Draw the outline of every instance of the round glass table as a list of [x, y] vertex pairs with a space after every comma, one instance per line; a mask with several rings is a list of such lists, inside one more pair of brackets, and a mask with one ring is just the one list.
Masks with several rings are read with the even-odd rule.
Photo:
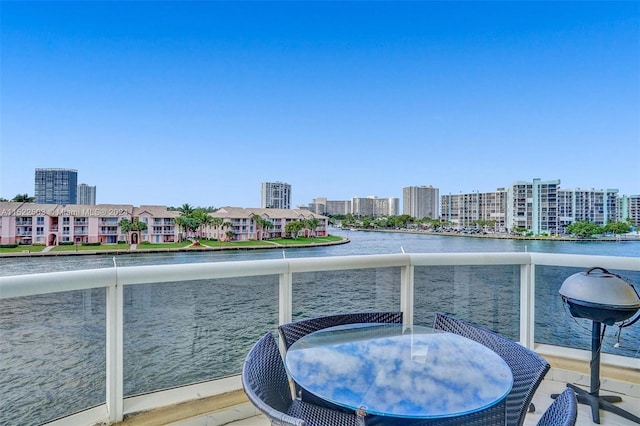
[[327, 401], [353, 410], [361, 415], [369, 414], [401, 418], [428, 419], [456, 417], [484, 410], [504, 402], [514, 382], [510, 368], [500, 356], [482, 344], [458, 335], [419, 326], [410, 328], [396, 324], [350, 324], [320, 330], [302, 337], [291, 346], [285, 355], [285, 365], [292, 379], [305, 390]]

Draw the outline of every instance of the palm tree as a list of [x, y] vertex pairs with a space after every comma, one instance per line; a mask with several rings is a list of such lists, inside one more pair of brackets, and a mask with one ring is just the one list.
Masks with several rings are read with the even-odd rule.
[[[132, 222], [131, 227], [131, 231], [137, 232], [146, 230], [148, 227], [146, 223], [142, 221], [139, 220], [139, 218], [135, 217]], [[137, 238], [137, 242], [140, 242], [140, 236], [138, 233]]]
[[231, 222], [226, 221], [224, 222], [223, 222], [221, 226], [223, 230], [226, 229], [228, 229], [225, 234], [229, 240], [235, 236], [235, 233], [232, 231], [233, 225]]
[[203, 208], [199, 208], [192, 211], [191, 217], [195, 220], [197, 224], [197, 228], [199, 231], [199, 236], [202, 237], [203, 235], [203, 228], [209, 225], [212, 218]]
[[215, 229], [216, 231], [216, 239], [221, 239], [219, 238], [218, 227], [220, 227], [222, 225], [223, 221], [223, 219], [219, 217], [215, 217], [209, 216], [211, 218], [210, 221], [209, 225]]
[[319, 225], [320, 227], [321, 222], [319, 219], [314, 216], [313, 216], [305, 221], [308, 228], [311, 232], [311, 236], [315, 237], [316, 235], [316, 230]]
[[260, 231], [258, 230], [262, 231], [263, 225], [263, 218], [259, 215], [254, 213], [251, 217], [252, 220], [255, 224], [256, 228], [256, 236], [260, 236], [259, 240], [262, 240], [262, 233], [257, 232]]
[[194, 210], [194, 209], [190, 204], [186, 203], [177, 209], [180, 211], [182, 216], [190, 216], [193, 214]]
[[127, 218], [121, 219], [118, 224], [120, 228], [121, 232], [125, 233], [127, 245], [130, 243], [130, 235], [132, 231], [142, 231], [147, 229], [148, 227], [146, 223], [140, 220], [136, 217], [131, 221]]
[[[273, 228], [273, 223], [267, 219], [263, 218], [259, 215], [258, 214], [254, 214], [251, 218], [254, 222], [256, 224], [256, 228], [259, 228], [261, 232], [260, 235], [260, 240], [268, 239], [269, 234], [268, 231], [265, 234], [265, 229]], [[266, 239], [265, 237], [266, 234]]]
[[267, 229], [266, 236], [268, 237], [265, 239], [269, 239], [270, 234], [268, 230], [274, 227], [274, 225], [270, 220], [264, 219], [262, 224], [263, 228]]
[[24, 194], [19, 194], [14, 197], [11, 201], [16, 202], [28, 203], [32, 203], [35, 202], [35, 197], [31, 197], [26, 193]]
[[125, 234], [126, 242], [128, 245], [129, 243], [129, 234], [132, 229], [132, 222], [127, 218], [123, 218], [118, 222], [121, 232]]

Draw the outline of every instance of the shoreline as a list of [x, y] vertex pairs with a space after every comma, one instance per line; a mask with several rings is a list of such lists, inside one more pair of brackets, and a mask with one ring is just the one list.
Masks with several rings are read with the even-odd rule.
[[204, 246], [202, 245], [195, 247], [188, 246], [183, 248], [130, 249], [117, 250], [115, 249], [93, 250], [67, 251], [13, 252], [7, 253], [0, 253], [0, 258], [5, 257], [33, 257], [56, 256], [96, 255], [117, 255], [144, 254], [178, 252], [198, 252], [260, 250], [267, 249], [280, 249], [314, 247], [348, 244], [351, 241], [346, 237], [342, 237], [342, 240], [338, 241], [323, 242], [307, 244], [299, 244], [281, 245], [267, 244], [258, 246], [216, 247]]
[[434, 232], [418, 230], [404, 230], [396, 229], [392, 230], [382, 229], [359, 229], [342, 229], [343, 231], [366, 232], [378, 232], [401, 233], [417, 234], [452, 237], [475, 238], [503, 239], [520, 240], [556, 241], [567, 242], [640, 242], [640, 235], [629, 237], [623, 237], [619, 238], [615, 237], [589, 238], [563, 237], [525, 236], [498, 234], [465, 234], [446, 232]]
[[[258, 246], [218, 247], [207, 246], [176, 248], [134, 249], [125, 249], [119, 250], [115, 249], [68, 251], [11, 252], [5, 253], [0, 253], [0, 258], [7, 257], [67, 256], [82, 255], [114, 255], [182, 252], [238, 251], [316, 247], [346, 244], [350, 242], [349, 237], [342, 237], [340, 241], [305, 244], [277, 245], [270, 243]], [[382, 229], [346, 229], [340, 228], [343, 232], [376, 232], [417, 234], [437, 236], [467, 238], [477, 238], [545, 241], [582, 243], [583, 242], [640, 242], [640, 235], [629, 237], [619, 237], [585, 238], [563, 237], [523, 236], [499, 234], [465, 234], [446, 232], [434, 232], [418, 230]]]

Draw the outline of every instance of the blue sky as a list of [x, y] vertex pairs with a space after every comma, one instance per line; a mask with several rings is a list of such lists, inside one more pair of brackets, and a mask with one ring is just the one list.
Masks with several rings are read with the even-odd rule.
[[78, 168], [79, 182], [97, 186], [97, 203], [259, 207], [262, 181], [283, 181], [292, 185], [292, 205], [305, 205], [318, 196], [337, 201], [366, 196], [401, 197], [404, 186], [434, 185], [442, 194], [492, 190], [520, 181], [561, 179], [561, 188], [618, 188], [621, 194], [640, 194], [640, 2], [451, 2], [301, 2], [247, 2], [1, 1], [1, 95], [0, 196], [8, 198], [24, 193], [33, 195], [35, 167]]

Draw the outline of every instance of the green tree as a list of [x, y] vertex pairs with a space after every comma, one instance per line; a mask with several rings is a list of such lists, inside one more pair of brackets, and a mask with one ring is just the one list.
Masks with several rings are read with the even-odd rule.
[[603, 232], [603, 228], [596, 224], [592, 223], [588, 221], [577, 221], [567, 226], [567, 232], [581, 238], [602, 234]]
[[262, 239], [268, 239], [268, 238], [270, 234], [269, 230], [273, 228], [275, 226], [274, 225], [270, 220], [262, 218], [261, 221], [261, 226], [264, 230], [268, 230], [262, 234]]
[[16, 202], [32, 203], [35, 202], [35, 197], [31, 197], [26, 193], [24, 194], [19, 194], [14, 197], [11, 201]]
[[143, 231], [147, 229], [148, 227], [146, 223], [140, 220], [136, 217], [131, 222], [128, 218], [124, 218], [119, 221], [120, 230], [125, 234], [127, 243], [130, 243], [130, 236], [131, 232]]
[[127, 218], [123, 218], [118, 222], [121, 232], [125, 234], [125, 238], [128, 245], [129, 242], [129, 236], [130, 232], [132, 229], [132, 222]]
[[622, 222], [611, 222], [606, 225], [605, 224], [604, 231], [606, 232], [610, 232], [614, 234], [622, 234], [627, 233], [631, 231], [631, 227], [628, 223]]
[[299, 231], [303, 228], [304, 224], [300, 221], [292, 221], [285, 224], [285, 232], [286, 236], [289, 236], [294, 239], [297, 239]]
[[186, 203], [177, 209], [180, 211], [182, 215], [188, 217], [192, 215], [194, 211], [194, 207], [187, 203]]
[[216, 231], [216, 238], [220, 240], [219, 235], [218, 228], [222, 225], [223, 221], [223, 219], [219, 217], [211, 217], [211, 219], [210, 226], [214, 228]]
[[205, 209], [200, 208], [196, 208], [191, 213], [190, 217], [194, 219], [197, 225], [197, 229], [199, 237], [203, 237], [203, 229], [211, 224], [212, 217], [207, 213]]
[[226, 229], [225, 234], [227, 236], [227, 240], [229, 241], [233, 238], [235, 237], [235, 232], [233, 232], [233, 225], [232, 223], [228, 221], [224, 221], [221, 225], [222, 230]]
[[265, 229], [273, 228], [273, 223], [267, 219], [264, 218], [257, 214], [253, 214], [252, 219], [257, 227], [256, 231], [260, 230], [260, 240], [268, 239], [268, 230], [265, 234]]
[[148, 229], [148, 227], [146, 223], [142, 221], [141, 221], [136, 216], [133, 221], [131, 226], [131, 230], [134, 231], [143, 231], [147, 229]]
[[312, 238], [316, 236], [316, 231], [321, 222], [319, 219], [314, 216], [313, 216], [305, 221], [308, 229], [310, 230]]

